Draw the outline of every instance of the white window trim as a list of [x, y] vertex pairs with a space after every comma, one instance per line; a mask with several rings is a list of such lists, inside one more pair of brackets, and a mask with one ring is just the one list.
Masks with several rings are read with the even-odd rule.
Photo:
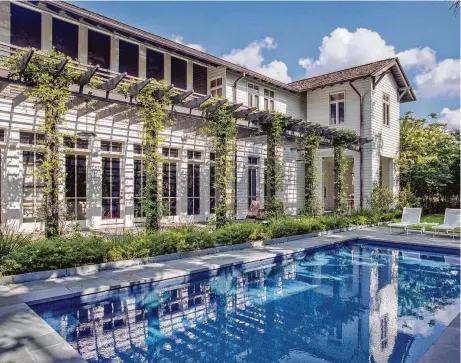
[[[390, 125], [391, 119], [390, 121], [391, 101], [390, 103], [391, 97], [389, 93], [383, 92], [382, 97], [383, 117], [384, 117], [382, 121], [383, 126], [390, 127]], [[387, 101], [385, 100], [385, 96], [387, 96], [389, 100]], [[388, 105], [389, 106], [387, 110], [385, 106], [386, 105]]]
[[[258, 110], [262, 110], [263, 106], [262, 104], [264, 99], [264, 94], [265, 93], [261, 92], [262, 87], [256, 83], [248, 82], [247, 85], [247, 96], [248, 94], [247, 101], [247, 106], [250, 107], [254, 107]], [[259, 97], [258, 98], [258, 106], [256, 108], [255, 104], [255, 96]], [[250, 85], [258, 87], [257, 91], [249, 87]], [[251, 106], [248, 101], [251, 96]]]
[[[113, 140], [101, 139], [100, 142], [100, 153], [102, 157], [118, 157], [123, 159], [125, 151], [126, 145], [123, 141]], [[112, 151], [112, 142], [119, 143], [121, 144], [122, 148], [122, 150], [120, 152]], [[110, 142], [111, 144], [111, 149], [110, 151], [102, 150], [102, 142]]]
[[[272, 89], [269, 88], [265, 88], [263, 89], [273, 93], [273, 97], [269, 96], [266, 96], [263, 90], [263, 106], [264, 110], [268, 111], [275, 111], [276, 109], [276, 104], [275, 102], [276, 98], [275, 91]], [[264, 106], [264, 103], [267, 98], [268, 102], [268, 106], [267, 110]], [[272, 100], [273, 104], [274, 105], [272, 110], [270, 108], [270, 103]]]
[[[220, 75], [222, 76], [217, 76], [212, 78], [208, 80], [209, 92], [210, 96], [212, 92], [213, 91], [217, 91], [218, 89], [222, 89], [222, 96], [218, 96], [217, 94], [217, 97], [224, 97], [224, 76]], [[222, 81], [221, 85], [213, 87], [211, 87], [211, 83], [212, 81], [220, 79], [221, 77]]]
[[[346, 90], [339, 90], [341, 91], [337, 91], [329, 93], [328, 98], [328, 119], [329, 125], [340, 126], [345, 125], [347, 117], [346, 118], [347, 113], [346, 102]], [[331, 123], [331, 104], [336, 103], [334, 104], [338, 105], [339, 101], [331, 101], [330, 98], [333, 95], [340, 94], [343, 93], [344, 95], [344, 99], [342, 100], [344, 104], [344, 122], [340, 123], [339, 122], [339, 108], [337, 105], [336, 110], [336, 123]]]

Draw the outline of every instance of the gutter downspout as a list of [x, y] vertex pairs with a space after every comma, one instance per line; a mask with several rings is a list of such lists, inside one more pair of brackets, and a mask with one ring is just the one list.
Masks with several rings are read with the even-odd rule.
[[[363, 145], [359, 145], [360, 161], [360, 170], [359, 174], [360, 182], [360, 208], [363, 208]], [[363, 117], [363, 95], [357, 90], [352, 81], [350, 81], [349, 84], [351, 87], [359, 97], [360, 101], [360, 136], [361, 139], [363, 135], [363, 122], [364, 124]]]
[[[236, 221], [237, 217], [237, 203], [238, 199], [237, 190], [237, 138], [235, 142], [234, 155], [234, 159], [235, 163], [234, 168], [234, 218]], [[246, 73], [244, 72], [234, 81], [233, 86], [233, 103], [237, 105], [237, 85], [240, 80], [245, 77], [246, 77]]]

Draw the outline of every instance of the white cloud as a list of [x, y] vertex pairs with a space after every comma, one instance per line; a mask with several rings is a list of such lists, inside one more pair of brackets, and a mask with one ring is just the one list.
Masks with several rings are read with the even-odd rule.
[[417, 92], [418, 96], [427, 98], [441, 96], [457, 96], [460, 92], [460, 59], [446, 59], [436, 64], [434, 67], [429, 69], [421, 74], [417, 75], [414, 80], [417, 87]]
[[186, 44], [184, 43], [184, 39], [182, 36], [178, 35], [174, 35], [170, 38], [174, 41], [180, 44], [182, 44], [202, 52], [206, 52], [206, 51], [205, 47], [201, 44], [192, 43]]
[[309, 77], [359, 65], [387, 58], [398, 57], [405, 69], [413, 69], [420, 73], [414, 79], [414, 83], [418, 97], [435, 97], [443, 95], [453, 96], [459, 95], [460, 87], [460, 59], [448, 59], [437, 62], [436, 53], [431, 47], [413, 48], [397, 53], [394, 46], [386, 43], [379, 33], [363, 28], [359, 28], [352, 32], [344, 28], [337, 28], [328, 35], [324, 37], [319, 48], [320, 53], [318, 59], [308, 58], [300, 58], [297, 63], [306, 70], [306, 77]]
[[453, 110], [448, 109], [450, 108], [443, 108], [441, 112], [440, 113], [440, 117], [439, 122], [447, 124], [447, 128], [451, 130], [457, 129], [458, 130], [460, 129], [461, 117], [461, 109]]
[[267, 64], [264, 64], [263, 50], [268, 50], [275, 49], [277, 45], [274, 39], [270, 37], [267, 37], [262, 40], [257, 40], [252, 42], [242, 49], [232, 49], [231, 53], [223, 55], [223, 59], [240, 65], [257, 72], [286, 83], [291, 82], [291, 78], [288, 74], [288, 69], [285, 63], [281, 61], [275, 60]]

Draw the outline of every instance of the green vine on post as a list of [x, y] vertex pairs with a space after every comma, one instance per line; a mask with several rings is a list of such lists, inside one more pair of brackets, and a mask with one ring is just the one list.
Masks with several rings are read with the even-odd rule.
[[344, 213], [348, 212], [349, 208], [347, 200], [347, 194], [346, 173], [348, 169], [348, 165], [345, 153], [346, 148], [358, 143], [359, 139], [356, 133], [350, 130], [335, 130], [332, 139], [332, 143], [334, 155], [334, 187], [335, 211], [339, 213]]
[[284, 144], [282, 134], [288, 127], [288, 116], [280, 113], [275, 113], [272, 122], [262, 125], [267, 133], [267, 163], [266, 167], [267, 173], [267, 178], [266, 182], [267, 188], [267, 197], [264, 205], [265, 213], [268, 218], [279, 218], [285, 216], [283, 201], [277, 196], [277, 192], [283, 191], [283, 172], [282, 157], [280, 154], [280, 149], [283, 149]]
[[305, 182], [304, 205], [301, 214], [308, 216], [322, 215], [322, 204], [320, 198], [318, 184], [319, 186], [319, 173], [317, 165], [317, 162], [319, 147], [322, 137], [321, 133], [318, 129], [312, 128], [311, 130], [301, 136], [298, 140], [298, 144], [302, 151], [302, 163], [304, 164], [305, 176]]
[[63, 121], [63, 117], [68, 111], [66, 103], [71, 97], [69, 86], [76, 82], [81, 73], [69, 67], [65, 67], [58, 72], [58, 64], [65, 59], [65, 55], [54, 50], [50, 51], [35, 51], [26, 69], [20, 73], [16, 68], [26, 51], [19, 51], [4, 61], [4, 66], [10, 70], [10, 78], [17, 81], [21, 80], [30, 87], [25, 91], [25, 95], [36, 100], [36, 106], [44, 112], [39, 130], [44, 133], [45, 139], [38, 151], [43, 154], [43, 160], [38, 169], [38, 177], [42, 180], [44, 185], [40, 217], [44, 223], [46, 238], [58, 236], [60, 232], [60, 223], [64, 217], [59, 198], [60, 188], [64, 179], [61, 157], [63, 148], [62, 135], [59, 129]]
[[[144, 191], [143, 205], [142, 206], [145, 212], [145, 226], [147, 231], [158, 230], [160, 227], [160, 219], [163, 213], [162, 195], [160, 179], [160, 168], [163, 158], [159, 152], [159, 148], [162, 140], [160, 133], [163, 130], [169, 115], [168, 107], [171, 103], [171, 99], [167, 93], [167, 84], [164, 82], [153, 84], [147, 84], [137, 96], [137, 109], [136, 116], [138, 121], [143, 123], [142, 140], [145, 159], [146, 185]], [[162, 93], [161, 97], [157, 97], [159, 93]]]
[[[205, 115], [206, 124], [202, 129], [203, 134], [211, 138], [212, 142], [212, 146], [215, 152], [216, 170], [216, 179], [215, 183], [216, 197], [216, 227], [219, 228], [228, 224], [231, 220], [231, 195], [229, 186], [234, 178], [233, 171], [233, 158], [237, 133], [237, 127], [231, 111], [230, 112], [225, 105], [220, 107], [214, 112]], [[210, 102], [202, 106], [203, 110], [211, 104]]]

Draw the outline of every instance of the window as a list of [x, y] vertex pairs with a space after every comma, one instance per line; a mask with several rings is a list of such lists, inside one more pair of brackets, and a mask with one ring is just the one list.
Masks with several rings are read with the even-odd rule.
[[380, 321], [381, 335], [381, 350], [384, 350], [388, 345], [388, 316], [387, 314], [383, 316]]
[[340, 93], [332, 94], [328, 97], [330, 97], [330, 124], [334, 125], [335, 124], [340, 124], [345, 122], [345, 94], [346, 93], [342, 92]]
[[164, 54], [147, 48], [146, 55], [146, 74], [147, 78], [153, 78], [157, 80], [164, 80]]
[[4, 142], [5, 140], [5, 131], [4, 129], [0, 129], [0, 142]]
[[20, 142], [21, 144], [32, 145], [41, 145], [44, 143], [45, 139], [45, 135], [40, 133], [28, 132], [20, 132]]
[[174, 148], [162, 148], [162, 155], [167, 158], [178, 158], [179, 152], [179, 150]]
[[187, 181], [187, 211], [188, 215], [196, 215], [200, 214], [200, 165], [196, 164], [188, 164]]
[[41, 47], [41, 13], [30, 10], [10, 2], [11, 22], [10, 24], [11, 44], [22, 47], [30, 47], [40, 49]]
[[139, 48], [136, 44], [129, 42], [124, 41], [119, 39], [119, 73], [127, 72], [128, 75], [136, 77], [138, 76], [139, 58]]
[[89, 143], [87, 139], [76, 138], [74, 137], [64, 136], [63, 141], [65, 147], [69, 148], [80, 149], [84, 149], [84, 150], [88, 149]]
[[216, 159], [216, 153], [212, 152], [210, 152], [210, 161], [215, 161]]
[[146, 181], [145, 160], [135, 159], [134, 162], [134, 215], [136, 218], [145, 217], [145, 212], [143, 208], [144, 190], [146, 185]]
[[78, 59], [78, 25], [73, 24], [62, 20], [57, 18], [53, 18], [52, 23], [52, 44], [57, 50], [74, 59]]
[[178, 58], [172, 57], [171, 58], [171, 82], [175, 87], [186, 90], [187, 86], [187, 62], [184, 60]]
[[264, 89], [264, 110], [272, 111], [276, 111], [275, 110], [274, 91], [268, 90], [269, 89]]
[[102, 160], [102, 199], [103, 219], [120, 218], [120, 206], [121, 184], [121, 162], [120, 158], [116, 158], [104, 157]]
[[109, 36], [89, 29], [88, 32], [88, 63], [95, 65], [99, 64], [101, 68], [106, 69], [110, 69], [110, 56], [111, 42]]
[[215, 213], [216, 203], [216, 190], [215, 186], [216, 182], [216, 166], [214, 165], [210, 165], [210, 212], [211, 214]]
[[193, 86], [194, 92], [202, 94], [206, 94], [207, 92], [207, 80], [208, 70], [206, 67], [198, 65], [194, 63], [193, 66]]
[[390, 124], [390, 98], [389, 94], [384, 93], [383, 96], [383, 124], [387, 126], [391, 125]]
[[248, 157], [248, 164], [251, 165], [259, 165], [259, 161], [257, 157]]
[[143, 148], [141, 144], [133, 144], [133, 153], [137, 155], [142, 155], [144, 153]]
[[210, 94], [214, 97], [222, 97], [223, 95], [223, 79], [224, 78], [220, 77], [210, 81]]
[[43, 154], [35, 151], [23, 151], [23, 173], [24, 177], [23, 182], [23, 222], [34, 222], [37, 216], [37, 213], [41, 205], [44, 185], [43, 182], [39, 176], [39, 166], [41, 165], [43, 158]]
[[260, 101], [259, 90], [259, 86], [248, 83], [248, 107], [255, 107], [256, 109], [260, 109]]
[[86, 156], [82, 155], [71, 155], [67, 154], [65, 158], [65, 168], [66, 176], [65, 181], [66, 193], [65, 191], [68, 217], [70, 219], [82, 220], [86, 219], [87, 204], [86, 189]]
[[257, 168], [251, 167], [248, 170], [248, 207], [250, 207], [252, 201], [257, 200]]
[[163, 164], [162, 178], [163, 188], [163, 195], [164, 215], [169, 216], [175, 216], [177, 213], [177, 164], [168, 162]]
[[101, 150], [106, 152], [121, 153], [122, 151], [122, 144], [121, 142], [107, 141], [101, 141]]
[[202, 155], [201, 151], [188, 150], [187, 153], [187, 158], [190, 160], [201, 160]]

